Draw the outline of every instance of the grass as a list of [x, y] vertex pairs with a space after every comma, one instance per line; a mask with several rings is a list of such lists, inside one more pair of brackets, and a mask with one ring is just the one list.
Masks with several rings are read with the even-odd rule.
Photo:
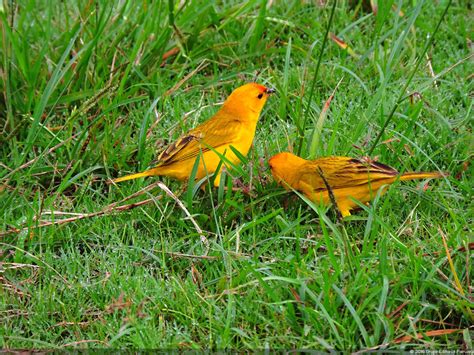
[[[1, 83], [0, 207], [2, 232], [26, 228], [0, 237], [1, 272], [0, 345], [8, 349], [76, 348], [285, 349], [356, 350], [472, 349], [472, 204], [472, 178], [469, 172], [472, 155], [472, 28], [467, 1], [453, 1], [425, 55], [422, 51], [448, 3], [381, 1], [377, 15], [358, 2], [338, 1], [329, 31], [349, 45], [345, 50], [329, 38], [323, 50], [318, 75], [315, 70], [329, 22], [332, 1], [323, 6], [304, 1], [192, 2], [4, 1], [2, 14]], [[163, 179], [191, 215], [189, 219], [175, 200], [156, 187], [123, 204], [151, 199], [151, 203], [123, 211], [37, 229], [40, 221], [94, 213], [149, 186], [155, 179], [141, 179], [114, 186], [105, 184], [108, 179], [147, 168], [165, 144], [213, 114], [232, 89], [253, 79], [258, 72], [258, 81], [276, 87], [278, 94], [270, 99], [259, 123], [253, 149], [236, 174], [244, 184], [252, 186], [251, 195], [222, 188], [233, 184], [229, 177], [219, 188], [204, 192], [192, 185], [183, 187], [177, 182]], [[426, 192], [421, 182], [397, 184], [342, 224], [337, 222], [335, 210], [322, 209], [299, 197], [286, 194], [272, 181], [265, 162], [273, 153], [301, 147], [301, 156], [349, 155], [362, 157], [370, 151], [394, 106], [398, 105], [371, 156], [402, 171], [440, 170], [451, 173], [448, 178], [431, 182]], [[334, 91], [334, 97], [327, 113], [322, 107]]]

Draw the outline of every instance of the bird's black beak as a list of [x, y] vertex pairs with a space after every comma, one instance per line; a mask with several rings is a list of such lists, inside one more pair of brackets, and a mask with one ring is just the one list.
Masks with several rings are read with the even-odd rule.
[[275, 89], [271, 88], [266, 88], [265, 93], [268, 94], [272, 94], [276, 92]]

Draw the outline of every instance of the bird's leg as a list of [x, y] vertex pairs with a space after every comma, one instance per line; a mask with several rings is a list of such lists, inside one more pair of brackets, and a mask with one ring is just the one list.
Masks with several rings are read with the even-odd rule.
[[246, 195], [252, 197], [257, 197], [252, 193], [252, 189], [251, 185], [246, 185], [239, 179], [241, 178], [234, 178], [233, 181], [232, 191], [237, 191], [241, 192]]
[[286, 194], [283, 199], [282, 203], [285, 210], [288, 210], [289, 206], [295, 203], [299, 198], [297, 195], [293, 194]]

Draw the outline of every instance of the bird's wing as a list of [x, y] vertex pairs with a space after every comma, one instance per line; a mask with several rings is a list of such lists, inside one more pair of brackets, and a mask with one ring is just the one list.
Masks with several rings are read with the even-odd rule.
[[156, 162], [158, 166], [164, 166], [190, 159], [195, 159], [200, 152], [204, 153], [213, 149], [232, 144], [236, 137], [238, 128], [234, 124], [230, 124], [221, 120], [215, 120], [211, 119], [182, 136], [159, 155]]
[[386, 165], [373, 161], [344, 157], [328, 157], [309, 162], [304, 168], [301, 176], [301, 180], [314, 187], [314, 191], [320, 191], [327, 190], [327, 184], [332, 189], [336, 189], [346, 187], [353, 187], [383, 179], [392, 178], [398, 174], [398, 171]]

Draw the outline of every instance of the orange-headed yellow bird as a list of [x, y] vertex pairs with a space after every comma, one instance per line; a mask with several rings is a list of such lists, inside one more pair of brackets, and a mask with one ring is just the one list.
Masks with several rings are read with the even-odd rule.
[[290, 153], [284, 152], [271, 157], [269, 162], [273, 175], [277, 182], [284, 186], [287, 190], [292, 189], [301, 192], [313, 202], [327, 205], [331, 204], [330, 189], [343, 217], [350, 216], [350, 210], [358, 206], [353, 199], [365, 203], [370, 201], [382, 186], [391, 184], [397, 180], [406, 180], [443, 177], [444, 174], [437, 172], [410, 172], [401, 174], [396, 170], [386, 165], [372, 161], [366, 161], [348, 157], [325, 157], [314, 160], [306, 160]]
[[240, 160], [230, 147], [232, 147], [244, 156], [246, 156], [252, 144], [258, 119], [268, 97], [274, 90], [255, 83], [249, 83], [234, 90], [217, 113], [204, 123], [186, 133], [159, 155], [156, 166], [143, 172], [118, 178], [112, 181], [119, 182], [149, 176], [168, 176], [183, 181], [189, 178], [197, 157], [202, 152], [196, 175], [196, 181], [215, 172], [214, 186], [218, 186], [220, 182], [221, 168], [217, 173], [216, 171], [221, 161], [219, 154], [225, 157], [221, 165], [231, 169], [233, 164], [238, 164]]

